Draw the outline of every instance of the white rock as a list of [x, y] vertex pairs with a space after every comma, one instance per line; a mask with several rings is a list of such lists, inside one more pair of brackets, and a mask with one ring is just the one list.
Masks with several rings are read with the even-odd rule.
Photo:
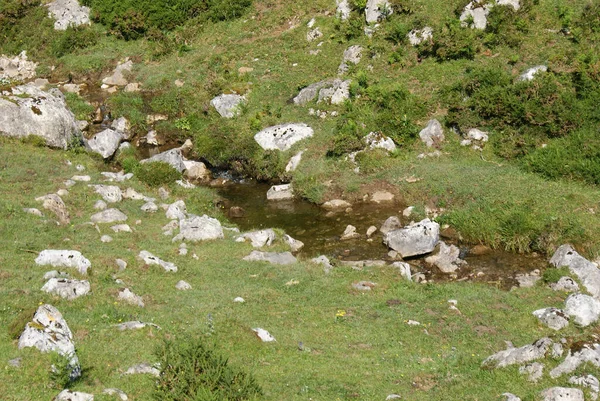
[[158, 206], [153, 202], [146, 202], [141, 208], [142, 211], [149, 213], [153, 213], [157, 211], [158, 211]]
[[564, 312], [571, 317], [575, 323], [583, 327], [587, 326], [597, 321], [600, 316], [600, 301], [590, 296], [583, 294], [572, 294], [566, 299]]
[[144, 303], [142, 297], [135, 294], [128, 288], [127, 288], [120, 290], [118, 294], [118, 299], [126, 302], [130, 304], [135, 306], [144, 307]]
[[521, 398], [520, 398], [515, 395], [511, 393], [504, 393], [501, 395], [505, 398], [504, 399], [503, 401], [521, 401]]
[[334, 199], [326, 202], [322, 205], [322, 207], [328, 210], [343, 209], [341, 208], [345, 209], [348, 208], [352, 206], [349, 202], [342, 200], [338, 199]]
[[117, 186], [109, 185], [92, 185], [97, 193], [103, 198], [103, 200], [109, 203], [116, 203], [122, 201], [122, 193], [121, 189]]
[[63, 31], [72, 26], [74, 27], [82, 25], [91, 25], [89, 15], [90, 11], [89, 7], [81, 6], [77, 0], [55, 0], [48, 4], [47, 4], [50, 16], [56, 20], [54, 24], [54, 29]]
[[90, 217], [91, 221], [95, 223], [110, 223], [126, 221], [128, 217], [123, 213], [117, 209], [111, 208], [113, 209], [107, 209], [95, 214]]
[[412, 281], [411, 267], [408, 263], [399, 261], [401, 262], [393, 262], [392, 266], [398, 269], [402, 277], [409, 281]]
[[242, 96], [235, 94], [221, 94], [211, 100], [211, 104], [223, 118], [232, 118], [239, 115], [241, 112], [241, 107], [246, 100], [244, 96]]
[[399, 229], [387, 232], [384, 236], [384, 244], [396, 251], [403, 257], [416, 256], [432, 252], [439, 241], [439, 224], [426, 219], [416, 223], [412, 224], [404, 228]]
[[146, 363], [142, 363], [142, 364], [135, 365], [130, 367], [124, 374], [126, 375], [137, 374], [149, 374], [153, 376], [158, 377], [160, 376], [160, 370], [157, 368], [151, 365]]
[[324, 87], [319, 90], [319, 94], [317, 103], [324, 101], [326, 101], [333, 105], [337, 105], [341, 104], [345, 101], [350, 98], [350, 88], [351, 80], [347, 80], [343, 81], [339, 79], [334, 79], [336, 80], [331, 81], [331, 84]]
[[94, 205], [94, 209], [99, 210], [105, 210], [107, 207], [107, 203], [102, 200], [97, 200]]
[[364, 139], [367, 145], [371, 150], [376, 149], [382, 149], [387, 151], [392, 152], [396, 150], [396, 146], [393, 140], [379, 132], [370, 132]]
[[314, 133], [313, 129], [307, 125], [302, 123], [289, 123], [266, 128], [259, 132], [254, 137], [255, 141], [265, 150], [277, 150], [284, 151], [289, 149], [296, 143], [306, 138], [312, 137]]
[[[491, 4], [487, 4], [483, 6], [480, 6], [480, 3], [476, 1], [472, 1], [465, 7], [460, 17], [461, 22], [463, 27], [469, 26], [471, 28], [482, 30], [486, 29], [487, 23], [487, 16], [489, 13], [492, 6]], [[472, 19], [472, 23], [468, 24], [467, 21]]]
[[87, 274], [87, 270], [91, 267], [90, 261], [83, 256], [80, 252], [71, 250], [42, 250], [34, 262], [38, 265], [50, 265], [54, 267], [60, 267], [75, 268], [79, 273], [84, 275]]
[[298, 252], [304, 247], [304, 243], [301, 241], [297, 240], [293, 238], [287, 234], [283, 234], [283, 241], [289, 245], [291, 250], [291, 252]]
[[195, 181], [203, 181], [205, 182], [211, 180], [211, 173], [204, 163], [197, 161], [184, 160], [185, 170], [184, 175], [189, 179]]
[[376, 23], [390, 15], [392, 12], [392, 8], [388, 0], [368, 0], [365, 9], [365, 17], [367, 23]]
[[276, 201], [283, 200], [289, 200], [294, 198], [292, 184], [283, 184], [281, 185], [275, 185], [270, 188], [267, 192], [266, 196], [268, 200]]
[[125, 73], [131, 72], [133, 66], [133, 62], [127, 59], [123, 62], [118, 64], [114, 70], [112, 75], [107, 77], [102, 80], [102, 83], [106, 85], [117, 86], [124, 86], [129, 83], [125, 77]]
[[113, 238], [111, 236], [107, 235], [102, 235], [100, 239], [102, 243], [109, 243], [113, 241]]
[[548, 338], [543, 338], [532, 344], [529, 344], [519, 348], [510, 348], [492, 355], [484, 360], [482, 364], [485, 367], [500, 368], [515, 364], [521, 364], [526, 363], [543, 358], [552, 344], [552, 340]]
[[373, 226], [371, 226], [367, 229], [366, 234], [367, 238], [369, 238], [378, 230], [377, 227]]
[[115, 261], [117, 265], [118, 266], [120, 271], [126, 270], [127, 264], [124, 260], [120, 259], [116, 259]]
[[600, 299], [600, 269], [593, 263], [589, 261], [576, 252], [571, 245], [563, 245], [559, 247], [550, 260], [550, 264], [558, 268], [559, 267], [567, 266], [572, 274], [576, 275], [582, 284], [593, 297]]
[[252, 329], [260, 339], [263, 342], [273, 342], [277, 340], [266, 330], [261, 328], [260, 328], [254, 328]]
[[110, 181], [121, 182], [131, 179], [133, 177], [133, 173], [128, 173], [126, 174], [122, 171], [116, 173], [112, 172], [101, 172], [101, 175], [105, 177], [106, 181]]
[[398, 217], [394, 216], [390, 216], [383, 224], [380, 228], [380, 232], [385, 235], [386, 234], [392, 231], [402, 228], [401, 222], [400, 221]]
[[595, 401], [598, 397], [598, 392], [600, 392], [600, 381], [594, 376], [590, 374], [584, 376], [574, 376], [569, 378], [569, 383], [589, 388], [591, 393], [590, 398]]
[[541, 392], [542, 401], [584, 401], [584, 395], [582, 390], [574, 388], [552, 387]]
[[368, 281], [360, 281], [356, 283], [351, 284], [353, 288], [359, 291], [371, 291], [376, 285], [375, 283]]
[[192, 289], [191, 285], [188, 283], [182, 280], [181, 280], [176, 284], [175, 288], [178, 290], [182, 290], [183, 291]]
[[121, 133], [122, 139], [127, 140], [131, 139], [131, 125], [128, 120], [124, 117], [120, 117], [112, 122], [111, 127], [111, 128], [117, 132]]
[[392, 202], [394, 200], [395, 196], [391, 193], [387, 191], [375, 191], [371, 196], [371, 202], [378, 203]]
[[175, 219], [180, 220], [184, 220], [187, 216], [187, 209], [185, 204], [183, 200], [179, 200], [169, 205], [169, 206], [166, 212], [166, 217], [171, 220]]
[[359, 45], [353, 45], [344, 51], [342, 62], [338, 68], [338, 73], [339, 75], [343, 74], [347, 72], [349, 68], [349, 63], [353, 64], [355, 65], [359, 63], [362, 57], [362, 52], [363, 48]]
[[[5, 79], [13, 81], [20, 81], [29, 79], [35, 77], [36, 73], [37, 63], [29, 61], [26, 54], [26, 51], [22, 51], [18, 56], [12, 57], [4, 55], [0, 56], [0, 79]], [[43, 84], [40, 80], [36, 79], [36, 83], [34, 85], [40, 89], [44, 89], [47, 84], [47, 80]]]
[[326, 273], [329, 273], [330, 271], [333, 267], [330, 262], [330, 261], [326, 256], [322, 255], [321, 256], [311, 259], [312, 264], [313, 263], [318, 264], [323, 266]]
[[349, 0], [336, 0], [336, 16], [343, 21], [345, 21], [350, 17], [351, 9], [350, 5], [348, 1]]
[[548, 68], [544, 65], [539, 65], [528, 69], [523, 74], [519, 76], [518, 80], [521, 81], [532, 81], [535, 77], [541, 73], [546, 72]]
[[89, 149], [101, 155], [105, 159], [109, 158], [116, 152], [123, 137], [121, 133], [109, 128], [102, 131], [94, 135], [92, 138], [85, 141]]
[[233, 302], [238, 303], [243, 303], [245, 302], [244, 298], [240, 297], [235, 297], [237, 298], [234, 298]]
[[63, 197], [68, 195], [70, 193], [65, 189], [60, 189], [55, 193], [59, 196]]
[[460, 253], [460, 249], [454, 245], [447, 245], [443, 242], [440, 242], [440, 248], [438, 253], [434, 255], [427, 257], [425, 261], [435, 266], [443, 273], [452, 273], [456, 271], [462, 265], [467, 263], [459, 257]]
[[528, 381], [533, 382], [537, 382], [543, 375], [543, 371], [544, 365], [538, 362], [533, 363], [524, 365], [519, 368], [519, 373], [524, 375], [528, 375]]
[[291, 172], [296, 170], [302, 158], [303, 152], [304, 151], [300, 151], [297, 153], [291, 158], [286, 166], [285, 171], [287, 172]]
[[124, 232], [129, 232], [129, 233], [133, 232], [130, 226], [126, 224], [118, 224], [120, 225], [115, 225], [110, 227], [115, 233]]
[[121, 401], [128, 401], [128, 397], [126, 394], [126, 393], [119, 389], [113, 388], [108, 388], [103, 390], [103, 394], [111, 395], [115, 395], [118, 396]]
[[72, 391], [68, 389], [65, 389], [58, 394], [52, 401], [94, 401], [94, 396], [92, 394], [81, 392]]
[[45, 273], [43, 279], [45, 280], [49, 280], [53, 278], [69, 278], [69, 274], [65, 272], [61, 272], [54, 270], [53, 271], [49, 271]]
[[438, 120], [432, 118], [424, 129], [420, 131], [419, 136], [423, 143], [425, 143], [427, 147], [431, 147], [444, 141], [445, 138], [442, 127]]
[[467, 140], [474, 141], [482, 142], [483, 143], [488, 141], [489, 137], [488, 138], [488, 133], [475, 128], [471, 128], [473, 129], [469, 129], [466, 136]]
[[296, 263], [297, 259], [289, 252], [283, 252], [279, 253], [273, 252], [268, 252], [252, 251], [249, 255], [243, 258], [243, 260], [248, 261], [265, 261], [277, 265], [287, 265]]
[[276, 235], [273, 229], [266, 229], [250, 232], [244, 233], [236, 238], [236, 242], [245, 242], [246, 240], [250, 240], [253, 247], [256, 248], [260, 248], [264, 246], [271, 246], [276, 237]]
[[218, 220], [205, 215], [201, 216], [194, 216], [188, 219], [180, 220], [179, 226], [180, 230], [179, 234], [173, 238], [173, 242], [180, 241], [190, 241], [195, 242], [200, 241], [221, 239], [224, 238], [223, 228]]
[[178, 268], [175, 264], [171, 262], [167, 262], [159, 258], [147, 251], [143, 250], [139, 253], [138, 257], [144, 261], [146, 265], [157, 265], [162, 267], [165, 271], [170, 272], [177, 272]]
[[341, 236], [340, 239], [342, 240], [346, 240], [358, 238], [360, 237], [360, 234], [356, 232], [356, 227], [348, 224], [344, 232]]
[[26, 213], [34, 215], [39, 217], [43, 217], [43, 215], [41, 211], [35, 208], [23, 208], [23, 211]]
[[551, 378], [557, 378], [564, 374], [570, 373], [576, 370], [581, 364], [588, 363], [600, 369], [600, 347], [597, 343], [592, 346], [586, 344], [581, 350], [571, 354], [570, 350], [568, 355], [563, 362], [552, 370], [549, 374]]
[[89, 293], [91, 289], [90, 283], [87, 281], [74, 280], [61, 278], [52, 278], [40, 289], [42, 291], [56, 295], [69, 300], [72, 300]]
[[579, 290], [579, 286], [572, 278], [567, 276], [562, 276], [558, 281], [558, 282], [550, 284], [550, 288], [551, 288], [556, 291], [574, 292], [578, 292]]
[[421, 29], [414, 29], [409, 32], [407, 36], [411, 45], [416, 46], [420, 44], [425, 41], [432, 39], [433, 35], [433, 29], [428, 26]]
[[175, 148], [158, 154], [151, 157], [147, 159], [141, 160], [140, 164], [141, 163], [163, 162], [170, 165], [179, 172], [183, 172], [185, 170], [185, 166], [182, 152], [181, 148]]
[[550, 328], [554, 330], [559, 330], [567, 326], [569, 322], [569, 318], [564, 311], [556, 308], [545, 308], [534, 311], [532, 314], [540, 320], [540, 322], [544, 324]]
[[87, 182], [91, 181], [91, 177], [88, 175], [76, 175], [72, 177], [71, 180], [79, 182]]

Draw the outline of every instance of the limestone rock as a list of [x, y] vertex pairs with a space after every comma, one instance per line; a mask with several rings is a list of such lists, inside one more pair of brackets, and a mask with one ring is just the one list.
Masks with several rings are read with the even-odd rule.
[[296, 143], [306, 138], [312, 137], [314, 133], [313, 129], [307, 125], [302, 123], [289, 123], [266, 128], [259, 132], [254, 137], [255, 141], [265, 150], [277, 150], [284, 151], [289, 149]]
[[371, 226], [367, 229], [366, 234], [367, 238], [371, 238], [372, 235], [376, 232], [377, 232], [377, 227], [373, 226]]
[[241, 105], [246, 101], [245, 97], [235, 94], [221, 94], [211, 100], [211, 104], [223, 118], [232, 118], [239, 115], [241, 111]]
[[200, 241], [221, 239], [224, 238], [223, 228], [218, 220], [205, 215], [201, 216], [193, 216], [188, 219], [180, 220], [179, 226], [180, 228], [180, 233], [173, 238], [173, 242], [182, 241], [190, 241], [195, 242]]
[[380, 232], [385, 235], [386, 234], [392, 231], [402, 228], [402, 225], [399, 218], [396, 216], [390, 216], [383, 224], [380, 228]]
[[108, 181], [123, 182], [132, 178], [133, 177], [133, 173], [128, 173], [126, 174], [122, 171], [116, 173], [112, 172], [101, 172], [101, 175], [105, 177], [107, 182]]
[[128, 401], [128, 397], [126, 393], [119, 389], [113, 388], [108, 388], [103, 390], [103, 394], [112, 395], [116, 395], [122, 401]]
[[113, 241], [113, 238], [111, 236], [107, 235], [102, 235], [100, 239], [101, 242], [104, 243], [109, 243]]
[[166, 213], [166, 217], [171, 220], [177, 219], [180, 220], [185, 219], [187, 215], [187, 209], [185, 204], [183, 200], [179, 200], [168, 206]]
[[348, 0], [336, 0], [336, 13], [337, 17], [343, 21], [345, 21], [350, 17], [351, 9], [350, 5]]
[[188, 283], [182, 280], [181, 280], [176, 284], [175, 288], [178, 290], [182, 290], [183, 291], [192, 289], [192, 286]]
[[400, 262], [396, 262], [392, 263], [392, 266], [398, 269], [400, 273], [406, 280], [411, 281], [412, 281], [411, 267], [408, 263], [399, 261]]
[[94, 396], [92, 394], [81, 392], [72, 391], [68, 389], [65, 389], [58, 394], [52, 401], [94, 401]]
[[254, 328], [251, 330], [253, 330], [262, 342], [275, 342], [276, 340], [267, 330], [260, 328]]
[[594, 297], [600, 299], [600, 270], [597, 266], [580, 255], [575, 251], [571, 245], [563, 245], [559, 247], [550, 260], [550, 264], [558, 268], [564, 266], [568, 267], [572, 274], [576, 275], [588, 292]]
[[565, 302], [565, 313], [571, 317], [575, 323], [583, 327], [587, 326], [597, 321], [600, 316], [600, 300], [584, 294], [571, 294]]
[[116, 232], [114, 233], [123, 232], [129, 232], [129, 233], [133, 232], [130, 226], [126, 224], [118, 224], [120, 225], [115, 225], [110, 227], [112, 231]]
[[109, 128], [104, 130], [97, 134], [95, 134], [92, 138], [87, 140], [87, 146], [94, 152], [99, 154], [106, 159], [111, 157], [117, 150], [122, 139], [122, 135], [121, 133]]
[[74, 115], [68, 108], [60, 91], [44, 91], [32, 84], [14, 87], [11, 93], [0, 97], [0, 134], [12, 137], [22, 138], [33, 135], [43, 138], [48, 146], [58, 148], [67, 149], [71, 143], [81, 137], [81, 132]]
[[552, 340], [548, 338], [542, 338], [534, 343], [517, 348], [510, 348], [492, 355], [484, 360], [482, 364], [483, 367], [496, 368], [500, 368], [515, 364], [522, 364], [543, 358], [552, 344]]
[[127, 370], [124, 374], [126, 375], [137, 374], [149, 374], [153, 376], [158, 377], [160, 376], [160, 370], [153, 366], [147, 363], [141, 363], [143, 364], [138, 364], [130, 367]]
[[291, 157], [285, 169], [286, 172], [291, 172], [296, 170], [302, 158], [303, 152], [304, 151], [300, 151]]
[[589, 397], [593, 400], [596, 400], [600, 391], [600, 381], [594, 376], [590, 374], [584, 376], [574, 376], [569, 378], [569, 383], [589, 388], [591, 393]]
[[392, 202], [394, 199], [394, 195], [391, 193], [387, 191], [377, 191], [371, 195], [371, 202], [378, 203]]
[[129, 140], [131, 137], [132, 132], [131, 131], [131, 125], [128, 120], [124, 117], [120, 117], [112, 122], [111, 127], [112, 129], [121, 134], [123, 140]]
[[267, 193], [267, 200], [288, 200], [293, 199], [294, 195], [293, 196], [292, 184], [283, 184], [281, 185], [275, 185], [270, 188]]
[[122, 201], [122, 193], [121, 189], [117, 186], [107, 185], [93, 185], [95, 192], [99, 194], [103, 199], [105, 201], [109, 203], [116, 203]]
[[141, 164], [142, 163], [163, 162], [168, 164], [181, 173], [185, 170], [185, 166], [184, 162], [181, 148], [175, 148], [170, 150], [160, 153], [151, 157], [147, 159], [141, 160]]
[[392, 13], [392, 9], [391, 5], [388, 0], [368, 0], [366, 5], [365, 12], [366, 23], [375, 23], [379, 22], [384, 19]]
[[[13, 81], [21, 81], [33, 78], [36, 74], [37, 63], [28, 60], [26, 53], [26, 51], [22, 51], [18, 56], [13, 57], [2, 55], [0, 57], [0, 79], [3, 79]], [[36, 84], [36, 86], [43, 90], [43, 88]]]
[[552, 370], [549, 374], [551, 378], [557, 378], [564, 374], [570, 373], [576, 370], [581, 364], [588, 363], [596, 367], [600, 367], [600, 345], [594, 344], [593, 346], [585, 345], [581, 350], [574, 353], [569, 352], [569, 354], [562, 363]]
[[127, 220], [127, 216], [123, 213], [117, 209], [111, 208], [112, 209], [107, 209], [95, 214], [91, 216], [91, 221], [95, 223], [109, 223], [122, 222]]
[[49, 280], [53, 278], [69, 278], [69, 274], [65, 272], [62, 272], [55, 270], [51, 271], [49, 271], [44, 274], [43, 279], [45, 280]]
[[519, 368], [519, 373], [526, 375], [528, 375], [528, 381], [532, 382], [536, 382], [542, 378], [544, 365], [538, 362], [533, 363], [524, 365]]
[[133, 66], [133, 62], [127, 59], [123, 62], [118, 64], [113, 71], [112, 75], [108, 76], [102, 80], [102, 83], [106, 85], [117, 86], [125, 86], [129, 83], [125, 77], [125, 74], [131, 72]]
[[552, 387], [541, 392], [542, 401], [584, 401], [584, 395], [582, 390], [574, 388]]
[[130, 304], [135, 306], [144, 307], [144, 303], [142, 297], [135, 294], [128, 288], [123, 288], [125, 289], [120, 290], [118, 294], [118, 299], [122, 300]]
[[239, 236], [236, 240], [236, 242], [245, 242], [246, 240], [250, 240], [253, 247], [256, 248], [260, 248], [264, 246], [271, 246], [276, 237], [276, 235], [273, 229], [264, 229], [266, 230], [261, 230], [250, 232], [245, 233]]
[[297, 240], [293, 238], [287, 234], [286, 234], [284, 235], [283, 236], [283, 241], [289, 245], [291, 250], [291, 252], [298, 252], [304, 247], [304, 243], [301, 241]]
[[425, 143], [427, 147], [431, 147], [444, 141], [445, 138], [442, 127], [438, 120], [432, 118], [424, 129], [420, 131], [419, 136], [424, 144]]
[[211, 180], [211, 173], [204, 163], [197, 161], [192, 161], [184, 160], [185, 170], [184, 175], [189, 179], [195, 182], [206, 182]]
[[371, 132], [366, 136], [365, 136], [364, 140], [369, 149], [373, 150], [374, 149], [382, 149], [388, 152], [392, 152], [396, 150], [396, 146], [393, 140], [379, 132]]
[[518, 283], [520, 288], [531, 288], [535, 286], [537, 282], [542, 278], [537, 270], [536, 271], [529, 273], [525, 273], [517, 274], [515, 277]]
[[415, 256], [425, 254], [433, 251], [439, 240], [439, 224], [426, 219], [419, 222], [397, 230], [390, 231], [384, 235], [384, 244], [396, 251], [403, 257]]
[[157, 325], [152, 323], [147, 323], [139, 321], [128, 321], [116, 325], [116, 326], [120, 331], [131, 330], [136, 330], [144, 328], [148, 326], [151, 326], [160, 329], [160, 326]]
[[139, 253], [138, 257], [144, 261], [146, 265], [158, 265], [162, 267], [165, 271], [170, 272], [177, 272], [177, 266], [173, 263], [165, 261], [155, 256], [147, 251], [144, 250]]
[[136, 200], [142, 200], [146, 202], [151, 202], [157, 200], [154, 198], [150, 198], [136, 191], [132, 188], [127, 188], [122, 194], [123, 198], [127, 199]]
[[265, 261], [277, 265], [287, 265], [296, 263], [297, 259], [289, 252], [283, 252], [279, 253], [273, 252], [268, 252], [252, 251], [249, 255], [243, 258], [243, 260], [248, 261]]
[[323, 36], [323, 34], [320, 30], [319, 27], [317, 27], [307, 32], [306, 39], [309, 42], [311, 42]]
[[[480, 7], [480, 3], [476, 1], [472, 1], [466, 5], [460, 17], [463, 28], [468, 26], [471, 28], [482, 30], [486, 29], [487, 23], [487, 16], [490, 11], [492, 5], [488, 4], [481, 6]], [[473, 21], [469, 24], [469, 20]]]
[[569, 322], [569, 317], [563, 310], [555, 308], [543, 308], [545, 309], [540, 309], [533, 312], [533, 315], [539, 319], [541, 323], [545, 325], [554, 330], [559, 330], [567, 326]]
[[337, 105], [341, 104], [350, 97], [350, 88], [351, 80], [344, 80], [336, 79], [331, 82], [330, 86], [329, 84], [319, 90], [319, 94], [317, 103], [324, 101], [328, 102], [333, 105]]
[[57, 295], [68, 300], [72, 300], [89, 293], [91, 289], [89, 281], [84, 281], [59, 278], [51, 278], [41, 289], [41, 291]]
[[94, 205], [94, 209], [99, 210], [105, 210], [107, 207], [107, 203], [102, 200], [97, 200]]
[[530, 68], [526, 70], [523, 74], [519, 76], [518, 80], [521, 81], [531, 81], [538, 75], [547, 71], [547, 66], [543, 65], [539, 65]]
[[[320, 90], [324, 88], [333, 87], [335, 80], [328, 79], [328, 80], [319, 81], [301, 89], [297, 96], [292, 99], [293, 103], [297, 105], [304, 105], [316, 98]], [[338, 82], [342, 82], [341, 80], [337, 80]]]
[[549, 287], [555, 291], [576, 292], [580, 291], [579, 290], [579, 286], [572, 278], [567, 276], [562, 276], [558, 281], [558, 282], [550, 284]]
[[142, 211], [149, 213], [153, 213], [157, 211], [158, 211], [158, 206], [153, 202], [146, 202], [141, 208]]
[[23, 211], [26, 213], [34, 215], [38, 217], [43, 217], [43, 215], [41, 211], [35, 208], [23, 208]]
[[91, 267], [90, 261], [83, 256], [80, 252], [69, 250], [43, 250], [34, 261], [38, 265], [50, 265], [54, 267], [60, 267], [75, 268], [79, 273], [83, 275], [87, 274], [87, 270]]
[[75, 379], [81, 376], [81, 368], [75, 350], [72, 333], [67, 323], [60, 312], [54, 307], [47, 304], [39, 306], [31, 322], [26, 325], [24, 330], [19, 339], [18, 345], [19, 349], [27, 347], [34, 347], [43, 352], [56, 352], [68, 358], [69, 358], [70, 378]]
[[360, 281], [356, 283], [351, 284], [353, 288], [359, 291], [371, 291], [376, 285], [377, 284], [369, 281]]
[[348, 71], [350, 63], [355, 65], [359, 63], [362, 57], [362, 52], [363, 48], [359, 45], [353, 45], [344, 51], [343, 58], [341, 63], [338, 69], [338, 74], [340, 75], [345, 73]]
[[345, 209], [348, 208], [352, 206], [349, 202], [342, 200], [338, 199], [334, 199], [326, 202], [322, 205], [322, 207], [328, 210], [343, 209], [341, 208]]
[[323, 266], [326, 273], [330, 273], [329, 272], [333, 267], [330, 262], [329, 258], [323, 255], [320, 256], [312, 259], [311, 260], [312, 263], [318, 264]]
[[467, 263], [460, 258], [460, 249], [454, 245], [447, 245], [443, 242], [440, 242], [440, 246], [439, 251], [437, 254], [430, 256], [425, 259], [426, 262], [435, 266], [443, 273], [452, 273], [456, 271], [462, 265]]
[[54, 29], [64, 31], [70, 26], [74, 27], [82, 25], [90, 25], [90, 20], [89, 15], [90, 11], [89, 7], [81, 6], [77, 0], [54, 0], [46, 6], [48, 6], [49, 14], [56, 20], [54, 24]]
[[356, 227], [351, 225], [348, 225], [343, 233], [340, 238], [342, 240], [346, 240], [358, 238], [360, 237], [360, 234], [356, 232]]
[[424, 42], [432, 39], [433, 35], [433, 29], [428, 26], [421, 29], [412, 29], [407, 35], [409, 42], [412, 46], [416, 46]]

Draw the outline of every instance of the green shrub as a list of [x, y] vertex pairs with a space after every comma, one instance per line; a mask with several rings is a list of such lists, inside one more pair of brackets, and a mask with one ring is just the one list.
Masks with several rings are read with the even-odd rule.
[[134, 93], [120, 92], [115, 95], [108, 98], [107, 103], [112, 115], [117, 116], [123, 116], [128, 119], [134, 132], [139, 131], [143, 131], [146, 127], [146, 115], [144, 101], [140, 93]]
[[69, 357], [60, 354], [56, 352], [52, 352], [51, 357], [51, 366], [49, 374], [49, 378], [51, 383], [53, 383], [54, 387], [60, 390], [64, 389], [71, 385], [76, 379], [72, 376], [74, 368]]
[[151, 186], [156, 187], [162, 185], [171, 183], [181, 178], [181, 173], [176, 170], [169, 164], [165, 162], [151, 162], [147, 163], [140, 163], [134, 167], [134, 173], [139, 180]]
[[363, 149], [365, 145], [362, 139], [363, 135], [362, 130], [359, 129], [359, 125], [352, 119], [348, 118], [349, 119], [343, 119], [338, 122], [335, 133], [332, 147], [328, 153], [328, 156], [338, 157], [351, 152]]
[[0, 53], [9, 54], [19, 54], [21, 51], [26, 50], [30, 59], [37, 59], [45, 57], [50, 53], [51, 44], [58, 34], [53, 28], [54, 21], [47, 17], [47, 8], [39, 6], [41, 1], [35, 0], [4, 0], [0, 2]]
[[558, 268], [547, 268], [542, 274], [542, 281], [547, 284], [553, 283], [557, 283], [562, 277], [566, 276], [570, 276], [570, 271], [568, 267], [562, 267]]
[[93, 46], [98, 42], [99, 32], [92, 28], [85, 26], [81, 26], [77, 27], [69, 26], [65, 31], [61, 32], [57, 38], [52, 43], [52, 54], [56, 57], [61, 57], [71, 53], [76, 50]]
[[479, 48], [480, 34], [477, 29], [469, 29], [461, 27], [461, 22], [457, 19], [448, 19], [436, 33], [431, 41], [424, 41], [418, 46], [419, 54], [424, 57], [429, 56], [434, 56], [440, 61], [463, 59], [473, 59]]
[[154, 399], [164, 401], [240, 401], [258, 399], [262, 394], [262, 390], [252, 375], [229, 365], [227, 358], [220, 355], [213, 348], [206, 345], [202, 339], [185, 337], [185, 341], [166, 341], [157, 349], [156, 354], [162, 366], [161, 373], [156, 385], [154, 393]]
[[386, 28], [385, 39], [391, 42], [396, 45], [402, 44], [407, 42], [407, 35], [410, 30], [409, 26], [398, 19], [394, 19], [384, 27]]
[[91, 116], [94, 112], [94, 107], [77, 94], [75, 93], [65, 93], [65, 99], [67, 104], [70, 110], [74, 113], [77, 120], [89, 120]]
[[526, 35], [529, 31], [529, 27], [531, 23], [529, 19], [529, 12], [532, 6], [532, 1], [522, 1], [519, 10], [514, 10], [512, 6], [506, 5], [497, 5], [491, 8], [489, 15], [487, 17], [487, 23], [485, 31], [487, 34], [484, 42], [487, 46], [492, 47], [502, 45], [506, 45], [513, 48], [519, 47], [522, 43]]
[[346, 41], [362, 37], [364, 34], [364, 18], [362, 14], [356, 13], [351, 13], [350, 17], [346, 21], [342, 21], [337, 18], [335, 24], [335, 29], [339, 31], [342, 35]]

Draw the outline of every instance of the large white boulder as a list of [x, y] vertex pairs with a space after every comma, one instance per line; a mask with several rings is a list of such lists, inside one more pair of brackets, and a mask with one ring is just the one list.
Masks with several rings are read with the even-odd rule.
[[439, 224], [428, 219], [419, 222], [400, 229], [391, 231], [385, 234], [383, 240], [384, 244], [396, 251], [404, 258], [407, 257], [420, 255], [432, 252], [439, 241]]
[[43, 138], [48, 146], [65, 149], [75, 140], [81, 137], [81, 132], [74, 115], [67, 107], [64, 98], [59, 90], [44, 91], [32, 84], [14, 87], [11, 92], [0, 96], [0, 134], [13, 137], [22, 138], [33, 135]]
[[597, 321], [600, 316], [600, 301], [590, 296], [583, 294], [572, 294], [565, 300], [565, 313], [571, 317], [576, 324], [585, 327]]
[[267, 192], [267, 200], [288, 200], [293, 199], [294, 195], [293, 194], [293, 189], [291, 184], [283, 184], [281, 185], [275, 185], [270, 188]]
[[184, 162], [183, 156], [181, 148], [175, 148], [158, 154], [151, 157], [147, 159], [141, 160], [141, 163], [164, 162], [170, 165], [179, 172], [183, 172], [186, 168]]
[[550, 264], [558, 268], [565, 266], [568, 267], [572, 274], [576, 275], [587, 291], [594, 297], [600, 299], [600, 269], [593, 263], [589, 261], [575, 251], [575, 250], [571, 245], [565, 244], [558, 248], [550, 260]]
[[90, 25], [90, 20], [89, 15], [90, 11], [89, 7], [81, 6], [77, 0], [54, 0], [47, 5], [48, 7], [50, 16], [55, 19], [54, 28], [56, 30], [65, 30], [70, 26]]
[[201, 216], [194, 216], [188, 219], [181, 220], [179, 224], [180, 229], [180, 233], [173, 238], [173, 242], [180, 241], [193, 241], [191, 242], [210, 240], [220, 239], [224, 238], [223, 229], [219, 220], [210, 217], [206, 215]]
[[27, 59], [26, 51], [22, 51], [18, 56], [13, 57], [2, 55], [0, 57], [0, 79], [16, 80], [21, 81], [35, 77], [37, 65], [38, 64]]
[[211, 104], [222, 117], [227, 118], [232, 118], [239, 115], [241, 112], [241, 106], [246, 101], [245, 97], [237, 94], [221, 94], [211, 100]]
[[392, 8], [388, 0], [368, 0], [365, 9], [365, 17], [367, 23], [376, 23], [385, 18], [392, 13]]
[[289, 149], [297, 142], [313, 136], [314, 132], [312, 128], [303, 123], [289, 123], [266, 128], [259, 132], [254, 137], [255, 141], [265, 150], [277, 150], [284, 151]]
[[43, 250], [34, 261], [38, 265], [50, 265], [54, 267], [60, 267], [75, 268], [79, 273], [84, 275], [87, 274], [87, 270], [91, 267], [91, 262], [78, 251], [70, 250]]
[[117, 186], [109, 185], [92, 185], [96, 193], [100, 195], [103, 199], [105, 201], [109, 203], [116, 203], [121, 201], [123, 197], [121, 189]]

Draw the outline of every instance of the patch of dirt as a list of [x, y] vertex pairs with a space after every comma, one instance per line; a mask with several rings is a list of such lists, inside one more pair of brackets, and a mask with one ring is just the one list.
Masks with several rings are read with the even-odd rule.
[[424, 374], [417, 375], [413, 380], [412, 385], [415, 389], [422, 391], [428, 391], [437, 385], [437, 382], [432, 374]]
[[480, 325], [478, 326], [473, 327], [473, 329], [479, 337], [486, 335], [493, 335], [497, 334], [496, 328]]

